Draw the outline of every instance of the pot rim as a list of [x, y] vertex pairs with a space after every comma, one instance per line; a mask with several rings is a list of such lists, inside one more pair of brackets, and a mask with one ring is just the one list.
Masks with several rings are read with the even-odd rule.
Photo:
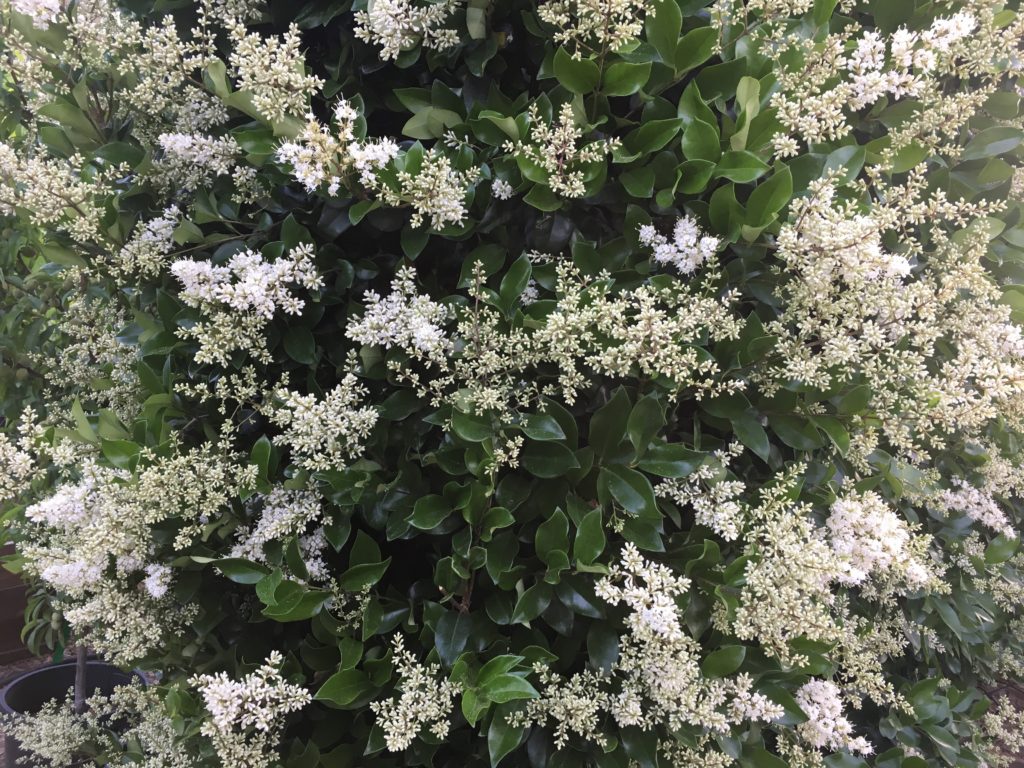
[[[7, 702], [8, 692], [12, 689], [38, 675], [56, 669], [64, 667], [73, 667], [77, 664], [75, 659], [66, 660], [60, 662], [48, 664], [41, 667], [34, 668], [18, 674], [0, 686], [0, 714], [26, 714], [9, 706]], [[109, 662], [98, 659], [89, 659], [86, 663], [87, 667], [105, 667], [127, 675], [132, 682], [137, 681], [145, 687], [147, 683], [144, 677], [138, 669], [127, 671]]]

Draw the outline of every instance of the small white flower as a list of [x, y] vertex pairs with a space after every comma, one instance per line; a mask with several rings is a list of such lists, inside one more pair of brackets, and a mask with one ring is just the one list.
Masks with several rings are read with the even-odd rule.
[[497, 178], [492, 183], [492, 193], [495, 198], [501, 200], [509, 200], [514, 194], [514, 190], [509, 182], [501, 178]]

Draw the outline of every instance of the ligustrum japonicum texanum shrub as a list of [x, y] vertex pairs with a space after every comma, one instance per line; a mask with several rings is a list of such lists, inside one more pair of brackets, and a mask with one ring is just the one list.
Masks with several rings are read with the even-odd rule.
[[999, 685], [1024, 677], [1024, 556], [1018, 540], [1024, 490], [1024, 169], [1024, 24], [1016, 0], [309, 0], [128, 0], [5, 0], [0, 6], [2, 264], [0, 494], [15, 567], [32, 586], [25, 640], [39, 651], [81, 641], [115, 664], [160, 672], [158, 683], [94, 698], [84, 715], [62, 702], [7, 724], [40, 764], [287, 768], [539, 768], [1008, 766], [1023, 720]]

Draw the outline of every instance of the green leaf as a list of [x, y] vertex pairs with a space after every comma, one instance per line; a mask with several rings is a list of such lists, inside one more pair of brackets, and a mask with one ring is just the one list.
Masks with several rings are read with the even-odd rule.
[[531, 699], [539, 698], [539, 694], [536, 690], [528, 681], [517, 675], [511, 674], [500, 674], [491, 678], [485, 683], [481, 683], [481, 689], [488, 699], [496, 703], [504, 703], [516, 700]]
[[648, 154], [662, 149], [676, 136], [683, 125], [683, 120], [679, 118], [665, 118], [661, 119], [648, 120], [628, 134], [624, 140], [624, 145], [627, 151], [636, 154]]
[[647, 478], [639, 472], [620, 465], [610, 465], [600, 469], [598, 484], [603, 484], [618, 503], [627, 511], [637, 516], [649, 518], [660, 518], [652, 488]]
[[1007, 561], [1019, 548], [1020, 542], [1019, 538], [1010, 538], [1001, 534], [992, 540], [992, 541], [986, 548], [984, 557], [986, 564], [993, 565]]
[[623, 186], [631, 196], [641, 198], [647, 198], [651, 197], [653, 193], [656, 176], [653, 168], [646, 167], [631, 169], [622, 173], [619, 178]]
[[421, 497], [415, 502], [412, 515], [408, 518], [408, 522], [414, 527], [421, 530], [430, 530], [436, 527], [453, 512], [451, 505], [441, 495], [429, 495]]
[[138, 444], [125, 440], [113, 440], [101, 439], [101, 450], [104, 456], [112, 465], [121, 469], [131, 470], [137, 462], [141, 448]]
[[[651, 72], [651, 62], [641, 63], [618, 62], [610, 66], [605, 73], [602, 88], [602, 93], [608, 96], [629, 96], [639, 91], [646, 84]], [[666, 1], [674, 4], [674, 0], [666, 0]]]
[[714, 171], [715, 177], [723, 177], [741, 183], [747, 183], [757, 179], [769, 170], [769, 166], [754, 154], [744, 150], [729, 150], [724, 153]]
[[491, 768], [497, 768], [502, 759], [518, 747], [526, 731], [526, 726], [514, 727], [508, 724], [508, 717], [514, 711], [511, 707], [500, 706], [495, 709], [488, 728], [487, 743]]
[[855, 415], [863, 413], [866, 409], [872, 397], [872, 390], [866, 385], [858, 385], [852, 389], [841, 398], [838, 405], [838, 410], [840, 414], [849, 415]]
[[559, 507], [554, 512], [545, 522], [538, 526], [535, 536], [535, 546], [538, 557], [547, 565], [554, 563], [560, 563], [566, 559], [569, 546], [568, 535], [568, 519]]
[[560, 84], [573, 93], [580, 94], [587, 94], [595, 90], [600, 80], [601, 73], [597, 64], [589, 59], [574, 60], [565, 49], [560, 47], [556, 50], [553, 61], [553, 71]]
[[513, 610], [512, 623], [527, 623], [537, 618], [550, 604], [552, 596], [552, 589], [550, 585], [543, 582], [539, 582], [525, 591], [518, 600]]
[[240, 584], [256, 584], [265, 576], [270, 573], [270, 569], [265, 565], [242, 558], [223, 558], [212, 562], [213, 566], [223, 573], [230, 580]]
[[774, 414], [769, 419], [769, 424], [771, 428], [785, 444], [799, 451], [810, 451], [822, 446], [823, 442], [815, 427], [807, 420], [799, 416], [788, 414]]
[[717, 42], [717, 29], [713, 26], [706, 26], [693, 29], [676, 42], [673, 58], [673, 63], [677, 76], [686, 72], [706, 62], [714, 53]]
[[299, 363], [306, 365], [312, 365], [316, 358], [316, 344], [312, 333], [309, 328], [301, 326], [290, 327], [284, 337], [284, 344], [285, 350], [290, 358]]
[[704, 190], [711, 178], [716, 167], [714, 162], [703, 160], [688, 160], [679, 165], [678, 171], [681, 178], [675, 190], [684, 194], [695, 194]]
[[482, 40], [486, 38], [487, 29], [486, 25], [487, 13], [490, 4], [490, 0], [470, 0], [466, 9], [466, 18], [467, 30], [472, 40]]
[[775, 217], [790, 201], [793, 191], [793, 182], [792, 175], [788, 167], [784, 167], [764, 182], [757, 186], [751, 194], [747, 203], [747, 224], [754, 227], [762, 227], [771, 222]]
[[647, 40], [655, 49], [663, 62], [672, 65], [675, 57], [682, 23], [682, 15], [676, 0], [656, 0], [653, 5], [653, 13], [648, 13], [645, 20], [645, 31]]
[[524, 433], [533, 440], [543, 441], [556, 440], [564, 440], [566, 436], [558, 422], [552, 415], [545, 413], [528, 414], [523, 420], [520, 426]]
[[529, 282], [532, 272], [532, 266], [529, 258], [524, 254], [513, 262], [502, 279], [499, 290], [499, 301], [502, 309], [507, 315], [518, 302]]
[[736, 436], [743, 444], [763, 460], [767, 462], [771, 451], [770, 442], [766, 431], [756, 417], [749, 415], [745, 415], [732, 420], [732, 426]]
[[580, 464], [574, 453], [565, 446], [557, 442], [534, 442], [530, 441], [521, 452], [521, 461], [524, 468], [529, 472], [541, 478], [552, 478], [561, 477], [571, 470], [580, 468]]
[[648, 473], [662, 477], [673, 478], [681, 478], [689, 475], [702, 464], [706, 454], [691, 449], [681, 444], [674, 444], [656, 443], [651, 446], [638, 464], [641, 469]]
[[265, 435], [262, 435], [253, 445], [250, 451], [249, 464], [255, 465], [258, 470], [258, 478], [262, 480], [269, 480], [269, 475], [270, 461], [273, 447], [269, 438]]
[[701, 662], [701, 672], [705, 677], [720, 678], [730, 675], [739, 669], [745, 657], [746, 647], [737, 645], [728, 645], [712, 652]]
[[600, 508], [595, 508], [583, 516], [577, 529], [573, 549], [574, 556], [578, 562], [587, 565], [592, 564], [603, 551], [606, 545], [606, 538], [603, 526], [603, 514]]
[[558, 210], [562, 205], [562, 201], [548, 186], [537, 184], [532, 187], [524, 196], [524, 201], [531, 206], [539, 210], [547, 212]]
[[483, 685], [490, 680], [499, 675], [504, 674], [509, 672], [517, 666], [524, 660], [523, 656], [505, 654], [493, 658], [486, 663], [480, 670], [477, 676], [477, 685]]
[[651, 441], [666, 423], [663, 409], [657, 398], [652, 395], [646, 395], [638, 400], [630, 412], [627, 424], [627, 432], [636, 456], [640, 457], [646, 452]]
[[977, 160], [1009, 153], [1024, 141], [1024, 131], [1018, 128], [1006, 126], [998, 126], [985, 129], [976, 135], [967, 145], [960, 157], [961, 161]]
[[383, 576], [390, 564], [391, 557], [379, 563], [369, 563], [352, 566], [339, 577], [338, 583], [341, 588], [349, 591], [358, 592], [378, 582]]
[[811, 422], [825, 433], [841, 455], [845, 456], [849, 450], [850, 444], [850, 437], [848, 432], [842, 422], [833, 417], [822, 415], [811, 416]]
[[486, 414], [482, 415], [466, 413], [455, 411], [452, 417], [452, 427], [455, 434], [465, 440], [476, 443], [482, 442], [494, 435], [491, 417]]
[[594, 450], [597, 457], [606, 457], [613, 453], [625, 437], [631, 406], [628, 394], [623, 387], [618, 387], [610, 400], [595, 412], [591, 419], [589, 433], [589, 444]]
[[348, 669], [337, 672], [327, 679], [314, 696], [316, 700], [329, 702], [338, 706], [345, 706], [360, 698], [374, 689], [365, 671], [354, 669]]
[[465, 650], [468, 643], [472, 626], [472, 622], [469, 615], [460, 611], [447, 611], [442, 614], [435, 627], [434, 644], [442, 663], [447, 667], [451, 667], [460, 654]]

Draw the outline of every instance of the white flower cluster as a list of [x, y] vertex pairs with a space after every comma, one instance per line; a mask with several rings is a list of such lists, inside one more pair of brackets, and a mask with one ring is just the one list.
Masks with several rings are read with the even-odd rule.
[[414, 174], [404, 170], [398, 173], [399, 190], [386, 185], [379, 185], [378, 193], [385, 204], [396, 206], [407, 204], [413, 208], [410, 225], [418, 228], [429, 218], [431, 228], [441, 229], [448, 225], [461, 226], [469, 214], [465, 202], [467, 190], [479, 178], [480, 170], [475, 167], [462, 171], [455, 169], [448, 157], [435, 150], [425, 154], [418, 170]]
[[106, 243], [99, 223], [104, 219], [101, 207], [109, 198], [115, 180], [123, 177], [130, 171], [125, 164], [109, 167], [98, 173], [92, 168], [86, 168], [82, 156], [77, 154], [69, 158], [51, 157], [33, 150], [18, 152], [11, 145], [0, 141], [0, 214], [14, 214], [17, 209], [25, 209], [34, 224], [42, 228], [65, 229], [77, 243]]
[[745, 552], [754, 558], [746, 567], [745, 580], [732, 629], [737, 637], [744, 640], [756, 639], [768, 654], [789, 662], [795, 657], [789, 642], [796, 637], [835, 643], [842, 632], [831, 611], [834, 600], [830, 587], [840, 569], [837, 558], [824, 538], [808, 517], [810, 510], [802, 505], [793, 505], [781, 494], [781, 487], [769, 490], [769, 499], [750, 511], [753, 519], [761, 519], [761, 524], [745, 535], [747, 545]]
[[154, 166], [159, 175], [157, 179], [162, 187], [169, 190], [179, 188], [188, 192], [193, 192], [210, 184], [214, 178], [231, 173], [236, 158], [241, 151], [237, 143], [231, 136], [217, 137], [202, 134], [164, 133], [157, 138], [164, 155]]
[[297, 464], [313, 471], [339, 468], [363, 451], [363, 443], [377, 422], [378, 414], [374, 407], [361, 405], [367, 391], [350, 372], [336, 387], [319, 400], [313, 394], [303, 395], [280, 386], [274, 393], [275, 402], [267, 405], [265, 410], [272, 423], [283, 428], [283, 432], [277, 439], [292, 450]]
[[356, 26], [354, 30], [356, 37], [370, 44], [380, 46], [380, 58], [385, 61], [396, 59], [403, 51], [412, 49], [418, 44], [427, 49], [442, 50], [458, 45], [459, 39], [457, 30], [442, 26], [459, 6], [463, 0], [443, 0], [418, 4], [412, 0], [369, 0], [366, 10], [357, 11], [355, 15]]
[[19, 438], [14, 442], [6, 434], [0, 434], [0, 507], [16, 498], [28, 488], [33, 480], [41, 475], [42, 471], [33, 458], [33, 439], [35, 432], [35, 413], [30, 409], [26, 409], [19, 421]]
[[[130, 314], [115, 301], [104, 301], [85, 292], [71, 292], [58, 323], [59, 329], [64, 338], [60, 355], [55, 358], [38, 357], [38, 364], [45, 372], [48, 394], [52, 402], [70, 403], [75, 397], [87, 392], [93, 403], [110, 409], [125, 423], [130, 423], [139, 412], [142, 398], [137, 368], [139, 359], [139, 348], [119, 340], [120, 331], [130, 322]], [[99, 381], [105, 382], [102, 386], [94, 386]]]
[[270, 493], [257, 499], [260, 509], [258, 519], [250, 526], [239, 528], [235, 535], [237, 539], [229, 556], [248, 559], [255, 562], [266, 563], [265, 545], [275, 542], [284, 542], [293, 537], [298, 537], [299, 550], [311, 581], [318, 582], [326, 580], [328, 576], [326, 563], [322, 555], [328, 543], [321, 527], [317, 527], [309, 535], [304, 535], [311, 524], [322, 523], [323, 510], [318, 495], [309, 491], [274, 488]]
[[691, 274], [701, 265], [713, 258], [720, 244], [720, 239], [704, 233], [693, 216], [687, 215], [678, 219], [673, 231], [673, 236], [671, 240], [659, 233], [653, 225], [642, 225], [639, 230], [639, 239], [641, 243], [653, 249], [654, 260], [662, 265], [672, 265], [682, 274]]
[[682, 506], [689, 506], [694, 510], [696, 523], [710, 528], [727, 541], [733, 541], [739, 538], [749, 512], [740, 497], [747, 487], [742, 481], [723, 476], [723, 470], [727, 469], [731, 461], [743, 453], [743, 445], [734, 441], [726, 447], [712, 452], [716, 461], [706, 461], [685, 478], [664, 480], [655, 487], [656, 495], [669, 497]]
[[169, 255], [174, 247], [174, 232], [181, 219], [181, 212], [176, 205], [171, 205], [164, 210], [161, 215], [144, 223], [116, 255], [114, 265], [119, 272], [127, 275], [136, 274], [142, 277], [154, 277], [161, 272]]
[[[169, 717], [156, 689], [132, 684], [119, 686], [108, 696], [97, 694], [87, 697], [84, 711], [75, 713], [73, 695], [48, 701], [37, 712], [0, 717], [0, 725], [7, 736], [12, 737], [27, 755], [19, 759], [19, 764], [52, 768], [74, 768], [90, 763], [89, 755], [100, 753], [109, 756], [122, 755], [129, 744], [135, 753], [132, 757], [149, 768], [197, 768], [198, 763], [181, 744], [173, 719]], [[116, 730], [109, 727], [112, 722], [119, 723]]]
[[189, 684], [197, 688], [211, 717], [202, 724], [201, 733], [210, 739], [221, 763], [242, 768], [265, 768], [273, 764], [278, 758], [276, 750], [286, 715], [301, 709], [311, 702], [311, 696], [304, 687], [288, 683], [279, 671], [284, 658], [279, 651], [273, 651], [262, 665], [241, 680], [233, 680], [224, 672], [211, 675], [198, 675], [190, 679]]
[[384, 298], [370, 289], [363, 294], [366, 307], [362, 318], [349, 324], [346, 330], [347, 337], [364, 345], [379, 345], [386, 349], [397, 347], [418, 358], [439, 359], [451, 350], [451, 343], [447, 338], [442, 327], [450, 315], [446, 307], [433, 301], [429, 296], [417, 294], [415, 282], [415, 273], [411, 267], [405, 266], [397, 271], [391, 286], [391, 293]]
[[359, 113], [346, 99], [340, 98], [335, 106], [333, 130], [320, 122], [310, 113], [304, 126], [294, 141], [282, 142], [276, 153], [278, 160], [291, 166], [293, 175], [310, 192], [315, 192], [326, 184], [326, 193], [331, 196], [336, 196], [343, 182], [353, 170], [358, 173], [360, 183], [371, 188], [377, 183], [377, 172], [385, 167], [399, 155], [399, 148], [396, 142], [389, 138], [374, 140], [359, 140], [355, 131]]
[[555, 43], [572, 45], [574, 58], [580, 59], [584, 53], [595, 53], [605, 50], [618, 50], [634, 42], [644, 28], [644, 19], [651, 6], [646, 0], [547, 0], [538, 5], [537, 12], [540, 19], [556, 28], [552, 37]]
[[369, 705], [377, 717], [377, 724], [383, 729], [385, 743], [389, 751], [396, 752], [408, 748], [425, 725], [438, 740], [446, 739], [450, 726], [449, 716], [459, 689], [457, 685], [440, 677], [441, 670], [437, 664], [421, 665], [411, 652], [405, 649], [402, 634], [396, 634], [392, 641], [393, 658], [392, 662], [400, 679], [398, 686], [401, 692], [399, 698], [373, 702]]
[[959, 44], [966, 42], [979, 23], [971, 13], [959, 12], [950, 17], [935, 19], [931, 28], [917, 33], [900, 27], [887, 39], [874, 30], [863, 31], [848, 56], [843, 54], [846, 35], [829, 35], [802, 70], [783, 71], [780, 81], [783, 87], [772, 96], [771, 102], [787, 132], [776, 135], [773, 142], [781, 155], [795, 155], [799, 150], [798, 138], [807, 143], [841, 139], [852, 129], [852, 122], [846, 119], [845, 109], [862, 110], [886, 96], [895, 99], [920, 96], [929, 84], [928, 76], [936, 74], [940, 60], [954, 58]]
[[279, 310], [292, 315], [299, 314], [306, 303], [293, 292], [296, 286], [311, 290], [321, 287], [322, 281], [314, 266], [312, 245], [300, 244], [275, 261], [266, 261], [261, 254], [249, 250], [237, 252], [223, 265], [189, 259], [174, 261], [170, 271], [183, 284], [179, 297], [188, 305], [202, 310], [208, 318], [182, 333], [196, 339], [200, 346], [196, 359], [200, 362], [225, 362], [232, 351], [244, 349], [263, 359], [268, 357], [262, 328]]
[[501, 178], [495, 178], [492, 183], [492, 193], [495, 198], [499, 200], [509, 200], [514, 196], [515, 191], [511, 184], [506, 180]]
[[41, 29], [47, 29], [51, 23], [56, 22], [59, 16], [66, 8], [69, 0], [12, 0], [11, 6], [14, 11], [29, 16], [35, 26]]
[[1018, 534], [1007, 515], [992, 495], [971, 485], [962, 479], [958, 478], [954, 480], [954, 488], [943, 490], [930, 500], [945, 512], [958, 512], [994, 531], [1009, 538], [1017, 538]]
[[796, 726], [797, 733], [803, 740], [815, 748], [836, 751], [844, 750], [863, 755], [872, 753], [873, 747], [865, 738], [852, 736], [853, 726], [843, 714], [843, 704], [838, 686], [828, 680], [812, 679], [801, 687], [796, 693], [795, 698], [797, 703], [807, 716], [808, 720]]
[[668, 567], [646, 561], [632, 543], [627, 543], [622, 552], [619, 563], [613, 565], [608, 575], [597, 582], [595, 589], [596, 595], [612, 605], [623, 603], [631, 610], [627, 623], [634, 636], [651, 638], [658, 637], [668, 640], [679, 639], [684, 634], [677, 617], [679, 611], [675, 598], [685, 593], [690, 587], [689, 579], [678, 576]]
[[524, 712], [512, 719], [515, 725], [555, 720], [555, 746], [565, 746], [571, 733], [602, 745], [607, 741], [598, 726], [603, 712], [609, 713], [620, 727], [638, 726], [646, 731], [661, 726], [674, 730], [693, 725], [717, 733], [727, 733], [733, 725], [754, 721], [768, 722], [784, 715], [782, 707], [754, 690], [751, 676], [742, 674], [726, 679], [704, 678], [700, 670], [700, 645], [685, 632], [677, 599], [689, 589], [690, 582], [667, 567], [645, 560], [631, 542], [625, 546], [619, 560], [597, 584], [594, 593], [612, 605], [623, 603], [631, 610], [626, 619], [627, 631], [619, 640], [619, 658], [609, 671], [601, 674], [588, 670], [564, 680], [539, 665], [538, 671], [543, 691], [540, 698], [527, 702]]
[[873, 576], [896, 575], [912, 588], [922, 587], [934, 578], [925, 563], [910, 550], [912, 535], [907, 523], [896, 514], [876, 492], [866, 492], [861, 494], [849, 493], [832, 503], [831, 513], [826, 522], [831, 546], [838, 558], [841, 568], [837, 576], [839, 582], [846, 585], [860, 585]]
[[504, 151], [536, 164], [548, 174], [547, 184], [554, 193], [566, 198], [580, 198], [586, 194], [584, 169], [580, 166], [604, 161], [605, 156], [615, 151], [621, 143], [617, 138], [597, 140], [578, 148], [577, 143], [585, 135], [579, 125], [570, 102], [562, 105], [556, 120], [547, 121], [543, 119], [536, 104], [531, 104], [528, 112], [530, 125], [529, 140], [516, 142], [507, 141], [503, 146]]
[[58, 592], [58, 601], [72, 629], [109, 657], [126, 664], [140, 658], [161, 644], [165, 632], [178, 631], [190, 615], [190, 608], [178, 604], [169, 593], [173, 578], [161, 555], [161, 537], [153, 529], [171, 519], [180, 524], [173, 550], [184, 550], [243, 484], [251, 484], [253, 470], [236, 466], [214, 452], [202, 451], [157, 461], [132, 477], [127, 471], [103, 468], [87, 461], [81, 468], [81, 479], [59, 485], [54, 494], [26, 508], [22, 551], [27, 572], [40, 578]]
[[254, 32], [249, 32], [244, 24], [237, 23], [229, 29], [233, 47], [229, 60], [236, 76], [238, 89], [251, 95], [253, 105], [258, 112], [271, 121], [283, 121], [287, 118], [307, 113], [311, 96], [323, 85], [323, 80], [315, 76], [306, 74], [301, 47], [301, 34], [297, 26], [292, 24], [283, 36], [265, 38]]
[[321, 123], [311, 114], [294, 140], [282, 143], [275, 154], [278, 160], [291, 166], [293, 174], [311, 193], [322, 189], [330, 196], [336, 196], [343, 185], [351, 193], [360, 185], [359, 191], [374, 194], [385, 205], [412, 208], [412, 226], [418, 227], [428, 218], [433, 228], [440, 229], [450, 224], [461, 225], [469, 214], [465, 206], [466, 191], [480, 176], [479, 168], [457, 171], [449, 158], [434, 149], [422, 155], [413, 172], [403, 168], [386, 181], [378, 172], [399, 160], [401, 154], [398, 144], [392, 138], [358, 139], [355, 125], [360, 113], [342, 98], [335, 107], [333, 129]]

